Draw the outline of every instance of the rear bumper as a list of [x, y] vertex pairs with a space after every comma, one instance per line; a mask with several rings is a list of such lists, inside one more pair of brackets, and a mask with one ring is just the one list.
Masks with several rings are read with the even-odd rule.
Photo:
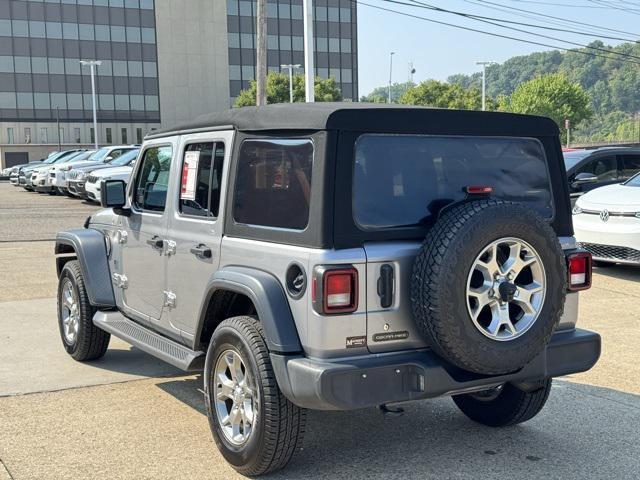
[[598, 360], [601, 350], [601, 337], [596, 333], [579, 329], [554, 333], [548, 348], [521, 370], [507, 375], [491, 376], [469, 373], [449, 364], [432, 352], [427, 350], [367, 356], [334, 362], [310, 359], [302, 356], [271, 354], [271, 360], [281, 390], [289, 400], [300, 407], [323, 410], [348, 410], [374, 406], [386, 403], [422, 399], [478, 391], [496, 386], [506, 382], [522, 383], [589, 370]]

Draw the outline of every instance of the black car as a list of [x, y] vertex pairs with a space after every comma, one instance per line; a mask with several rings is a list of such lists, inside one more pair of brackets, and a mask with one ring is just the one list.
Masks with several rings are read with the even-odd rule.
[[628, 179], [640, 171], [640, 148], [622, 147], [607, 147], [594, 150], [579, 150], [564, 153], [564, 157], [571, 199], [573, 205], [579, 196], [586, 192], [605, 185], [620, 183]]

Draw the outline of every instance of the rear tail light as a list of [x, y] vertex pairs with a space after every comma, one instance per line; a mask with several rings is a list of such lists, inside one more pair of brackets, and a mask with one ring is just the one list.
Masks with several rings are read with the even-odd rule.
[[318, 313], [325, 314], [351, 313], [357, 310], [358, 306], [358, 273], [356, 269], [352, 267], [342, 267], [320, 266], [315, 269], [312, 289], [314, 308]]
[[568, 285], [568, 289], [571, 291], [576, 291], [585, 290], [591, 287], [592, 269], [592, 258], [591, 253], [584, 251], [577, 251], [567, 255]]

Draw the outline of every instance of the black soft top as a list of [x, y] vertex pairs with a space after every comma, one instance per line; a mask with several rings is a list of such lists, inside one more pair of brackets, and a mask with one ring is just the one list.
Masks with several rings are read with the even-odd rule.
[[489, 112], [441, 109], [424, 107], [366, 103], [328, 102], [312, 103], [275, 104], [259, 107], [246, 107], [230, 109], [225, 111], [201, 115], [192, 121], [184, 124], [154, 132], [146, 138], [211, 129], [232, 128], [240, 131], [255, 132], [293, 130], [338, 130], [404, 133], [516, 136], [541, 137], [558, 135], [559, 131], [554, 121], [545, 117], [498, 112]]

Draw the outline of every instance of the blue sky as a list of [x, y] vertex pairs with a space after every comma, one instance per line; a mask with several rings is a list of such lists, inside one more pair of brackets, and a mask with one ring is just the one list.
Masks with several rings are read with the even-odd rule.
[[[358, 7], [359, 77], [360, 95], [367, 94], [375, 87], [387, 84], [389, 75], [389, 51], [395, 51], [392, 77], [394, 82], [405, 82], [408, 78], [408, 64], [412, 61], [416, 70], [414, 82], [430, 78], [445, 80], [449, 75], [457, 73], [471, 73], [480, 69], [474, 64], [478, 59], [502, 62], [514, 56], [551, 49], [452, 28], [371, 8], [363, 3], [400, 11], [445, 22], [545, 43], [572, 48], [572, 46], [560, 42], [506, 29], [445, 13], [399, 5], [380, 0], [360, 0]], [[597, 32], [608, 35], [639, 39], [640, 35], [640, 0], [489, 0], [493, 5], [477, 0], [418, 0], [423, 3], [461, 12], [522, 22], [540, 24], [556, 28], [583, 29], [589, 33]], [[499, 11], [497, 5], [522, 9], [566, 19], [572, 22], [582, 22], [637, 34], [633, 36], [611, 32], [606, 32], [578, 24], [564, 25], [554, 24], [555, 20], [524, 18], [518, 14], [529, 15], [522, 12]], [[597, 37], [544, 30], [535, 30], [543, 34], [582, 44], [588, 43]], [[622, 42], [618, 40], [600, 39], [607, 44], [614, 45]], [[517, 28], [534, 30], [526, 26], [512, 25]], [[397, 0], [410, 4], [412, 0]]]

